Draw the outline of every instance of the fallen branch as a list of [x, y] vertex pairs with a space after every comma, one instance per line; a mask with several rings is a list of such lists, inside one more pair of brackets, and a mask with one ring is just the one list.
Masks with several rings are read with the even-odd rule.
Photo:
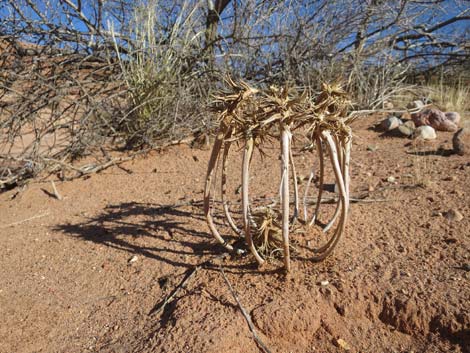
[[[365, 197], [351, 197], [349, 198], [349, 202], [354, 203], [370, 203], [385, 202], [402, 201], [398, 199], [368, 199]], [[337, 197], [330, 197], [328, 198], [322, 198], [320, 201], [321, 204], [335, 203], [339, 202]], [[311, 205], [317, 204], [318, 202], [316, 198], [308, 197], [305, 200], [306, 204]], [[254, 200], [257, 201], [261, 201], [266, 200], [274, 202], [278, 203], [277, 202], [277, 198], [269, 197], [271, 198], [258, 198]], [[294, 204], [294, 202], [290, 202], [290, 206]]]
[[205, 263], [194, 266], [194, 267], [186, 271], [185, 275], [181, 282], [174, 288], [172, 292], [161, 301], [155, 305], [153, 309], [147, 314], [150, 316], [162, 312], [168, 304], [172, 302], [177, 294], [181, 289], [185, 288], [188, 282]]
[[244, 308], [241, 303], [230, 282], [226, 276], [224, 271], [221, 265], [219, 265], [219, 269], [225, 281], [228, 286], [230, 291], [245, 319], [253, 336], [254, 339], [260, 348], [266, 353], [271, 353], [270, 351], [257, 334], [253, 323], [250, 316]]
[[375, 109], [365, 110], [351, 111], [348, 116], [348, 118], [349, 118], [361, 115], [368, 115], [378, 113], [400, 113], [398, 114], [408, 113], [413, 114], [418, 112], [425, 108], [432, 106], [430, 105], [432, 104], [427, 104], [422, 107], [418, 108], [410, 109]]
[[198, 270], [212, 263], [213, 260], [222, 258], [228, 254], [226, 253], [214, 256], [210, 259], [199, 264], [194, 266], [186, 271], [184, 277], [180, 283], [176, 286], [170, 294], [166, 296], [163, 300], [156, 304], [148, 314], [150, 316], [159, 313], [165, 309], [165, 307], [175, 299], [176, 295], [181, 289], [185, 288], [190, 279], [195, 276]]
[[15, 226], [30, 221], [47, 216], [49, 213], [50, 212], [45, 212], [45, 213], [34, 216], [20, 221], [15, 222], [5, 225], [1, 226], [0, 229], [2, 229]]

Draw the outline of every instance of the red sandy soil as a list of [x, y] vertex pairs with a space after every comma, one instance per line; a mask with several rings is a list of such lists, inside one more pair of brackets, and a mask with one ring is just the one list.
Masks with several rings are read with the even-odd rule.
[[[271, 352], [342, 352], [348, 344], [351, 352], [470, 352], [470, 156], [447, 155], [451, 146], [451, 133], [440, 133], [437, 141], [417, 146], [409, 145], [409, 139], [381, 135], [370, 128], [375, 119], [367, 118], [354, 123], [355, 136], [352, 155], [352, 195], [366, 195], [365, 199], [386, 201], [352, 203], [346, 232], [332, 256], [320, 264], [294, 257], [292, 273], [287, 276], [279, 269], [282, 264], [278, 259], [262, 269], [257, 268], [252, 257], [221, 256], [223, 250], [210, 235], [202, 213], [201, 201], [209, 150], [178, 146], [82, 179], [64, 182], [55, 181], [62, 200], [49, 196], [52, 191], [50, 181], [34, 181], [23, 190], [11, 190], [0, 195], [0, 352], [261, 352], [220, 271], [221, 265], [247, 313], [252, 317], [257, 334]], [[256, 173], [251, 184], [254, 191], [269, 181], [278, 182], [279, 162], [255, 158]], [[163, 310], [157, 311], [163, 301], [191, 273], [190, 278]], [[459, 221], [451, 221], [442, 216], [450, 209], [458, 210], [464, 217]], [[396, 182], [385, 181], [390, 176], [395, 176]], [[203, 263], [202, 267], [193, 273], [194, 266]], [[423, 155], [415, 155], [416, 151], [429, 151]], [[239, 171], [232, 171], [232, 178], [238, 177]]]

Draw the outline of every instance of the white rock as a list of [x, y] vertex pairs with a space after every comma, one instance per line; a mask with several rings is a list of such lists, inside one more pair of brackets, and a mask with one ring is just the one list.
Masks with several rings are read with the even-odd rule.
[[382, 121], [380, 124], [380, 126], [381, 130], [386, 131], [390, 131], [394, 129], [395, 129], [401, 125], [402, 125], [402, 121], [398, 118], [394, 116], [390, 116]]
[[328, 280], [324, 280], [320, 282], [320, 285], [322, 286], [326, 286], [330, 283], [329, 282]]
[[387, 179], [387, 182], [392, 183], [394, 183], [396, 180], [397, 179], [393, 176], [389, 176]]
[[408, 120], [400, 126], [398, 128], [401, 134], [407, 137], [408, 137], [412, 136], [416, 128], [415, 124], [412, 120]]
[[417, 139], [430, 140], [435, 139], [437, 138], [435, 130], [431, 126], [425, 125], [424, 125], [417, 128], [414, 133], [414, 138]]
[[408, 109], [420, 109], [424, 107], [424, 103], [420, 100], [416, 100], [414, 101], [409, 103], [407, 106]]
[[137, 261], [138, 260], [138, 256], [135, 255], [131, 257], [128, 261], [128, 263], [133, 263]]
[[399, 125], [398, 129], [402, 135], [406, 136], [407, 137], [412, 136], [414, 132], [414, 129], [407, 125], [404, 124], [400, 126]]

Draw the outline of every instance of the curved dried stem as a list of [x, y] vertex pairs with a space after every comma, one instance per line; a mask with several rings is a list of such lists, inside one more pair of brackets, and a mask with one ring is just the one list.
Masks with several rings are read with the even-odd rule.
[[260, 256], [255, 247], [253, 241], [251, 234], [251, 228], [249, 216], [249, 166], [253, 151], [254, 143], [252, 136], [247, 136], [245, 143], [244, 153], [243, 157], [242, 180], [242, 210], [244, 226], [244, 230], [246, 241], [250, 250], [254, 256], [259, 265], [261, 265], [264, 263], [264, 259]]
[[306, 224], [308, 217], [307, 201], [308, 203], [308, 192], [313, 179], [315, 174], [314, 171], [314, 167], [312, 167], [312, 169], [309, 175], [309, 177], [305, 187], [303, 199], [303, 219]]
[[330, 159], [335, 176], [336, 182], [339, 188], [339, 202], [341, 205], [341, 214], [339, 223], [334, 234], [326, 244], [315, 251], [318, 255], [311, 258], [315, 261], [320, 261], [327, 257], [334, 249], [338, 242], [344, 230], [345, 224], [347, 217], [347, 212], [349, 205], [349, 200], [346, 196], [346, 189], [343, 178], [343, 175], [338, 158], [338, 153], [333, 139], [331, 135], [328, 131], [323, 131], [322, 137], [329, 151]]
[[294, 188], [294, 213], [291, 220], [291, 225], [294, 225], [298, 217], [299, 213], [299, 191], [298, 186], [297, 175], [294, 162], [292, 150], [291, 146], [289, 146], [289, 156], [290, 164], [292, 171], [292, 176]]
[[[333, 139], [337, 153], [338, 161], [342, 171], [344, 170], [344, 166], [343, 149], [341, 145], [337, 136], [334, 136]], [[340, 208], [341, 206], [339, 200], [338, 200], [336, 208], [334, 214], [332, 218], [327, 224], [324, 228], [323, 231], [324, 233], [328, 232], [333, 225], [334, 225], [337, 218], [340, 212]], [[336, 181], [335, 186], [339, 185]]]
[[288, 179], [289, 171], [289, 162], [291, 134], [287, 126], [281, 123], [281, 152], [282, 174], [282, 188], [281, 192], [282, 198], [281, 204], [282, 210], [282, 236], [283, 240], [284, 262], [285, 271], [290, 272], [290, 259], [289, 236], [289, 177]]
[[206, 179], [204, 195], [204, 210], [205, 216], [211, 232], [214, 236], [226, 249], [230, 251], [234, 251], [240, 254], [244, 252], [242, 249], [237, 249], [235, 248], [224, 240], [216, 228], [213, 219], [211, 212], [211, 198], [212, 180], [219, 155], [225, 138], [228, 132], [228, 128], [221, 127], [221, 128], [216, 138], [212, 151], [209, 163], [208, 168]]
[[238, 228], [234, 221], [230, 211], [228, 202], [226, 198], [227, 186], [226, 187], [227, 181], [228, 157], [229, 151], [232, 143], [228, 140], [231, 134], [229, 133], [226, 139], [223, 150], [222, 166], [221, 187], [221, 195], [224, 212], [228, 222], [233, 231], [241, 236], [242, 231]]
[[315, 222], [317, 220], [321, 204], [321, 200], [323, 192], [324, 185], [324, 158], [322, 142], [321, 138], [318, 135], [315, 139], [316, 144], [319, 156], [319, 167], [320, 171], [319, 178], [319, 185], [318, 190], [317, 201], [315, 211], [309, 225], [312, 226]]

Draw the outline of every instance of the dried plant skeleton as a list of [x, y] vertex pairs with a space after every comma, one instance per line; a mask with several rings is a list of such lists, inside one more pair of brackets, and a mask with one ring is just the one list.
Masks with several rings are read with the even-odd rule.
[[[247, 247], [260, 265], [274, 252], [282, 252], [285, 270], [290, 271], [290, 251], [292, 247], [288, 237], [297, 221], [309, 226], [315, 224], [320, 212], [325, 173], [324, 148], [328, 154], [338, 191], [338, 198], [335, 211], [331, 219], [323, 228], [323, 233], [328, 234], [326, 241], [319, 246], [312, 249], [314, 253], [312, 260], [320, 261], [331, 253], [342, 235], [348, 215], [349, 199], [349, 165], [352, 134], [349, 125], [352, 119], [345, 116], [350, 104], [345, 93], [339, 85], [323, 85], [323, 90], [317, 97], [313, 98], [288, 86], [257, 89], [242, 81], [234, 82], [231, 78], [226, 79], [229, 90], [216, 96], [214, 105], [219, 117], [219, 129], [209, 162], [204, 195], [204, 211], [210, 230], [215, 237], [227, 250], [244, 253], [244, 249], [236, 248], [222, 237], [216, 226], [213, 214], [217, 187], [216, 178], [218, 160], [222, 160], [220, 186], [224, 217], [234, 232], [245, 237]], [[263, 141], [276, 139], [280, 140], [281, 184], [279, 190], [279, 207], [275, 209], [272, 205], [255, 207], [250, 200], [249, 182], [250, 178], [250, 168], [254, 149], [262, 147]], [[308, 208], [309, 192], [314, 175], [313, 170], [305, 187], [302, 201], [303, 219], [299, 220], [300, 199], [292, 148], [293, 135], [303, 132], [312, 145], [316, 147], [319, 163], [318, 194], [313, 213], [309, 219]], [[229, 151], [234, 142], [240, 142], [244, 145], [241, 178], [241, 225], [237, 225], [227, 201], [227, 176]], [[294, 186], [292, 203], [294, 207], [291, 216], [290, 181]]]

